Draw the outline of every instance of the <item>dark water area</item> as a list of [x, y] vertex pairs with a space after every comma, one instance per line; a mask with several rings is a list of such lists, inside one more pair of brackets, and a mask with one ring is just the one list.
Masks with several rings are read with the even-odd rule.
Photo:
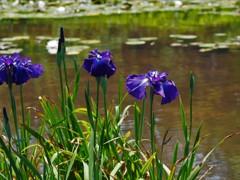
[[[33, 79], [23, 86], [25, 107], [41, 108], [37, 97], [46, 95], [57, 101], [60, 94], [58, 70], [56, 64], [56, 56], [49, 54], [46, 48], [47, 41], [38, 41], [37, 36], [46, 36], [57, 37], [60, 25], [64, 28], [66, 37], [74, 38], [101, 40], [99, 44], [89, 44], [90, 48], [83, 51], [75, 57], [80, 65], [87, 56], [89, 51], [96, 48], [101, 51], [110, 49], [118, 69], [116, 75], [110, 78], [108, 82], [108, 95], [109, 107], [117, 103], [119, 78], [123, 76], [123, 82], [130, 73], [140, 74], [147, 73], [148, 69], [155, 69], [169, 72], [168, 79], [173, 80], [177, 86], [185, 107], [187, 118], [189, 114], [189, 71], [194, 72], [196, 82], [193, 105], [193, 113], [194, 133], [203, 121], [203, 135], [210, 133], [201, 143], [198, 155], [200, 159], [205, 155], [224, 137], [240, 130], [240, 49], [236, 48], [223, 51], [219, 50], [201, 53], [197, 47], [177, 47], [169, 46], [175, 41], [168, 36], [172, 34], [192, 34], [198, 36], [195, 41], [208, 43], [222, 41], [240, 36], [240, 18], [230, 16], [226, 18], [216, 15], [203, 15], [180, 13], [156, 13], [131, 14], [61, 19], [44, 19], [40, 20], [34, 19], [4, 20], [0, 21], [0, 38], [19, 36], [29, 36], [30, 40], [22, 40], [14, 42], [24, 50], [20, 55], [31, 57], [33, 63], [40, 63], [44, 66], [45, 72], [39, 79]], [[240, 138], [237, 136], [229, 139], [223, 144], [210, 156], [206, 169], [213, 167], [204, 179], [240, 179], [240, 157], [239, 150]], [[169, 128], [169, 135], [173, 139], [165, 146], [164, 159], [170, 162], [173, 152], [173, 145], [180, 140], [180, 148], [184, 146], [178, 100], [163, 106], [159, 105], [162, 98], [155, 96], [155, 107], [157, 124], [156, 133], [156, 142], [160, 145], [165, 132]], [[84, 96], [84, 87], [88, 80], [90, 81], [93, 98], [95, 98], [95, 79], [82, 70], [77, 107], [85, 107]], [[148, 41], [143, 45], [130, 46], [125, 44], [128, 38], [139, 38], [141, 37], [155, 37], [159, 39], [152, 41]], [[0, 107], [7, 106], [9, 109], [9, 96], [7, 92], [7, 87], [4, 83], [0, 89]], [[67, 55], [67, 63], [70, 83], [73, 84], [74, 74], [73, 56]], [[128, 131], [134, 128], [131, 115], [124, 120], [123, 131]], [[127, 96], [124, 102], [125, 106], [136, 102], [133, 97]], [[41, 121], [33, 116], [32, 124], [37, 129]], [[144, 137], [149, 137], [149, 125], [146, 121]], [[18, 87], [14, 87], [17, 103], [19, 102]], [[217, 37], [214, 33], [225, 33], [225, 36]], [[67, 41], [67, 46], [74, 43]], [[125, 88], [122, 94], [126, 94]]]

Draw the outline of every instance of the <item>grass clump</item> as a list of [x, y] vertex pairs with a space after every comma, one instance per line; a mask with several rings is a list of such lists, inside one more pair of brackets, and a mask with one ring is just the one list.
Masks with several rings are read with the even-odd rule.
[[[188, 123], [180, 95], [179, 97], [183, 133], [185, 144], [183, 157], [178, 157], [179, 147], [177, 142], [173, 151], [171, 166], [168, 166], [162, 161], [164, 145], [170, 140], [164, 135], [161, 151], [157, 152], [155, 145], [154, 131], [155, 123], [155, 116], [153, 104], [154, 94], [155, 90], [150, 86], [150, 117], [151, 149], [146, 149], [142, 141], [143, 131], [143, 123], [145, 120], [146, 100], [142, 100], [142, 107], [137, 106], [136, 102], [123, 108], [123, 103], [125, 96], [122, 95], [122, 78], [119, 84], [119, 94], [118, 105], [110, 110], [107, 107], [107, 79], [116, 72], [116, 66], [112, 61], [112, 57], [109, 51], [100, 52], [96, 50], [92, 51], [82, 67], [96, 78], [96, 97], [91, 97], [89, 84], [85, 85], [84, 98], [85, 96], [86, 107], [75, 107], [77, 94], [80, 83], [81, 71], [82, 69], [75, 60], [75, 67], [76, 73], [73, 86], [70, 91], [68, 78], [67, 78], [65, 57], [66, 45], [63, 30], [61, 27], [57, 56], [57, 63], [59, 71], [60, 95], [60, 105], [58, 105], [48, 97], [43, 96], [39, 98], [42, 110], [37, 113], [42, 122], [38, 131], [30, 126], [31, 116], [24, 117], [24, 109], [20, 120], [16, 110], [14, 95], [11, 91], [11, 87], [14, 81], [8, 81], [12, 107], [12, 115], [16, 129], [16, 135], [12, 135], [7, 112], [5, 107], [3, 111], [4, 117], [4, 122], [2, 126], [4, 133], [0, 138], [0, 175], [1, 179], [108, 179], [112, 180], [117, 179], [174, 179], [189, 180], [197, 178], [208, 158], [214, 150], [228, 138], [239, 133], [229, 135], [221, 141], [196, 165], [196, 157], [201, 139], [202, 124], [193, 138], [192, 129], [193, 120], [192, 109], [192, 104], [195, 80], [194, 75], [190, 72], [190, 119]], [[129, 109], [133, 109], [134, 125], [134, 131], [125, 133], [121, 132], [121, 126], [124, 120], [128, 115]], [[156, 82], [161, 82], [160, 87], [166, 88], [164, 83], [168, 82], [165, 77], [161, 81]], [[103, 112], [100, 112], [100, 98], [103, 98]], [[164, 98], [168, 96], [166, 89], [164, 89], [165, 93], [162, 103], [167, 102]], [[135, 95], [136, 88], [133, 88], [130, 94]], [[174, 83], [166, 87], [174, 88]], [[174, 98], [177, 97], [178, 93], [174, 93]], [[18, 125], [19, 120], [22, 122]], [[22, 88], [20, 92], [22, 95]]]

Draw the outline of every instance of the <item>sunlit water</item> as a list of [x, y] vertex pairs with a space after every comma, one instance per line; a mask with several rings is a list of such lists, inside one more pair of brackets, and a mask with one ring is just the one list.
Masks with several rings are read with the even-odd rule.
[[[58, 73], [56, 63], [56, 56], [48, 54], [46, 47], [47, 41], [36, 41], [36, 36], [49, 36], [56, 37], [60, 26], [64, 27], [66, 37], [77, 37], [83, 39], [92, 39], [101, 40], [100, 44], [89, 45], [90, 49], [82, 51], [79, 55], [75, 56], [79, 64], [82, 64], [82, 60], [88, 55], [88, 51], [95, 48], [102, 50], [110, 49], [114, 57], [114, 61], [118, 67], [116, 75], [110, 78], [108, 82], [108, 96], [109, 106], [116, 104], [118, 97], [118, 85], [120, 76], [124, 79], [131, 73], [147, 73], [148, 69], [156, 69], [159, 71], [167, 71], [169, 74], [168, 79], [174, 80], [178, 88], [184, 104], [188, 117], [189, 107], [189, 72], [193, 70], [196, 80], [196, 85], [193, 104], [194, 132], [203, 121], [203, 134], [211, 133], [208, 137], [203, 140], [200, 147], [198, 157], [200, 159], [210, 151], [222, 138], [231, 133], [239, 131], [240, 127], [240, 60], [239, 61], [240, 50], [232, 50], [224, 52], [216, 52], [200, 53], [197, 48], [185, 47], [171, 47], [170, 44], [175, 41], [168, 36], [175, 33], [192, 34], [199, 36], [195, 41], [210, 42], [217, 40], [213, 33], [226, 33], [226, 37], [220, 37], [224, 40], [228, 38], [234, 38], [240, 34], [240, 23], [224, 23], [220, 25], [205, 26], [202, 24], [192, 26], [189, 24], [179, 24], [178, 14], [170, 17], [173, 19], [167, 19], [156, 18], [157, 14], [151, 14], [97, 17], [65, 19], [59, 20], [10, 20], [0, 21], [0, 38], [25, 35], [30, 36], [29, 40], [15, 41], [18, 46], [23, 48], [22, 56], [27, 56], [32, 58], [33, 63], [41, 63], [45, 69], [45, 74], [38, 79], [30, 80], [24, 87], [24, 97], [25, 107], [33, 107], [40, 108], [38, 97], [46, 95], [57, 101], [60, 93]], [[240, 179], [240, 161], [239, 146], [240, 142], [239, 137], [233, 137], [220, 146], [211, 156], [207, 164], [206, 169], [213, 166], [212, 170], [207, 175], [207, 179]], [[183, 142], [181, 127], [181, 119], [179, 109], [179, 101], [176, 100], [170, 104], [162, 106], [160, 104], [161, 97], [155, 96], [155, 110], [157, 113], [157, 120], [156, 137], [158, 145], [161, 144], [164, 133], [169, 129], [169, 137], [172, 136], [171, 141], [165, 146], [164, 155], [164, 159], [170, 162], [176, 140], [180, 140], [180, 148], [184, 145]], [[95, 86], [95, 79], [83, 71], [81, 79], [81, 84], [77, 106], [81, 107], [85, 106], [83, 94], [83, 88], [87, 81], [90, 79], [93, 98], [95, 98], [94, 94]], [[144, 45], [134, 46], [128, 46], [125, 43], [128, 38], [151, 37], [158, 37], [158, 40], [148, 42]], [[7, 91], [7, 87], [4, 83], [0, 89], [1, 96], [0, 107], [6, 106], [9, 111], [9, 99]], [[73, 83], [73, 74], [74, 70], [73, 61], [73, 56], [67, 56], [67, 63], [69, 74], [69, 81]], [[123, 131], [132, 130], [133, 126], [131, 114], [125, 121], [123, 125]], [[133, 104], [135, 100], [132, 96], [127, 96], [124, 105]], [[148, 130], [149, 126], [146, 118], [144, 137], [149, 137]], [[41, 121], [38, 119], [33, 118], [32, 123], [37, 129]], [[16, 99], [19, 104], [18, 87], [15, 87], [17, 99]], [[163, 22], [169, 21], [167, 27]], [[73, 43], [67, 42], [67, 46]], [[180, 158], [183, 152], [179, 152]], [[123, 93], [127, 93], [124, 88]]]

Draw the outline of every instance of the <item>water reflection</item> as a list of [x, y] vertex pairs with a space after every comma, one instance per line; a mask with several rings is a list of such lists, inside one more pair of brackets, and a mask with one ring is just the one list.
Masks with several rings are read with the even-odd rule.
[[[101, 50], [111, 49], [114, 57], [114, 61], [118, 67], [117, 74], [113, 77], [109, 79], [109, 85], [108, 96], [109, 104], [114, 104], [117, 102], [118, 90], [118, 82], [120, 77], [126, 78], [131, 73], [144, 73], [149, 69], [155, 68], [161, 71], [169, 71], [169, 79], [173, 79], [178, 87], [184, 103], [186, 111], [188, 112], [189, 88], [188, 76], [190, 71], [193, 71], [196, 77], [196, 88], [193, 105], [194, 117], [194, 128], [197, 129], [198, 125], [203, 121], [204, 134], [211, 132], [212, 134], [207, 138], [203, 140], [199, 156], [206, 155], [210, 148], [214, 147], [221, 138], [233, 132], [239, 131], [240, 127], [239, 119], [240, 115], [239, 106], [240, 108], [240, 71], [239, 50], [221, 53], [217, 52], [201, 53], [194, 48], [186, 47], [171, 47], [172, 39], [168, 36], [173, 33], [190, 34], [196, 34], [199, 41], [209, 42], [215, 39], [214, 34], [221, 32], [227, 34], [226, 38], [236, 37], [240, 32], [235, 30], [240, 29], [238, 21], [232, 24], [225, 23], [220, 26], [191, 26], [181, 25], [181, 19], [174, 19], [176, 16], [165, 15], [167, 18], [172, 17], [171, 25], [162, 23], [158, 13], [154, 16], [150, 14], [140, 14], [136, 15], [112, 16], [75, 18], [64, 20], [17, 20], [1, 21], [0, 32], [1, 30], [0, 38], [25, 35], [30, 36], [30, 40], [22, 40], [17, 42], [19, 47], [23, 48], [22, 56], [28, 56], [32, 58], [33, 63], [41, 63], [45, 69], [45, 73], [41, 78], [29, 81], [29, 83], [24, 85], [24, 93], [25, 107], [29, 106], [39, 108], [38, 96], [43, 95], [50, 96], [54, 101], [58, 102], [59, 86], [59, 79], [57, 71], [55, 55], [48, 54], [44, 43], [38, 43], [37, 36], [47, 36], [56, 37], [60, 26], [64, 27], [66, 37], [74, 37], [88, 39], [96, 39], [101, 41], [101, 44], [90, 44], [90, 49], [97, 48]], [[165, 147], [164, 151], [166, 160], [171, 161], [172, 150], [176, 140], [180, 140], [180, 147], [183, 146], [179, 108], [178, 101], [160, 107], [160, 98], [156, 96], [155, 103], [155, 109], [157, 113], [157, 125], [156, 136], [158, 144], [161, 144], [164, 133], [169, 127], [169, 136], [173, 136], [171, 140]], [[208, 175], [209, 179], [238, 179], [240, 175], [238, 171], [240, 162], [240, 156], [238, 150], [239, 138], [235, 137], [219, 147], [210, 159], [208, 166], [215, 165]], [[128, 38], [138, 38], [140, 37], [158, 37], [158, 39], [139, 46], [128, 46], [125, 43]], [[2, 85], [0, 89], [1, 97], [0, 106], [9, 106], [9, 102], [6, 85]], [[82, 86], [90, 79], [90, 83], [92, 86], [92, 93], [94, 96], [95, 83], [95, 79], [90, 77], [87, 73], [83, 71], [81, 80]], [[73, 80], [74, 70], [73, 61], [73, 56], [67, 56], [68, 72], [71, 80]], [[124, 122], [123, 130], [126, 131], [133, 129], [132, 119], [134, 118], [130, 116]], [[82, 50], [76, 58], [80, 64], [87, 55], [89, 50]], [[149, 138], [149, 125], [146, 120], [145, 127], [144, 137]], [[124, 105], [132, 104], [135, 100], [128, 95]], [[85, 106], [84, 100], [81, 95], [78, 99], [78, 106]], [[34, 119], [33, 125], [37, 127], [40, 122]], [[80, 88], [79, 95], [83, 94], [83, 88]], [[15, 88], [15, 95], [18, 91], [17, 86]], [[16, 98], [17, 102], [19, 102], [19, 97]], [[180, 156], [183, 152], [179, 152]]]

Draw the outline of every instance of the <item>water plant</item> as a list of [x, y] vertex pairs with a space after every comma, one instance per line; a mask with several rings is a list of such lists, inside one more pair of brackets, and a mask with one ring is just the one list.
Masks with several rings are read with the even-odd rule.
[[[123, 79], [119, 83], [119, 97], [115, 107], [109, 108], [107, 104], [107, 80], [116, 73], [117, 68], [113, 61], [113, 57], [109, 50], [101, 52], [96, 49], [90, 52], [89, 56], [84, 61], [82, 66], [74, 60], [76, 74], [72, 88], [69, 87], [70, 83], [66, 71], [67, 64], [65, 59], [66, 51], [66, 43], [63, 28], [60, 28], [60, 37], [58, 41], [57, 64], [59, 71], [60, 94], [59, 103], [55, 103], [50, 97], [42, 96], [39, 99], [42, 109], [36, 111], [41, 123], [39, 130], [30, 126], [31, 116], [27, 116], [27, 123], [25, 123], [23, 102], [21, 98], [22, 120], [19, 133], [19, 123], [16, 108], [17, 108], [12, 90], [12, 84], [15, 83], [20, 86], [31, 78], [38, 78], [43, 72], [43, 66], [31, 64], [30, 58], [21, 58], [19, 54], [0, 57], [0, 81], [8, 83], [12, 110], [12, 116], [8, 116], [6, 108], [3, 109], [4, 121], [3, 129], [5, 134], [0, 136], [0, 175], [2, 179], [118, 179], [183, 179], [197, 179], [207, 159], [214, 150], [228, 138], [239, 133], [229, 135], [221, 141], [196, 165], [196, 157], [201, 139], [201, 124], [193, 139], [192, 126], [193, 122], [192, 105], [195, 80], [193, 73], [190, 73], [190, 108], [189, 127], [182, 101], [179, 95], [181, 120], [185, 145], [183, 150], [184, 154], [179, 158], [178, 154], [180, 147], [176, 144], [173, 153], [171, 166], [167, 166], [163, 161], [163, 147], [169, 140], [166, 133], [162, 141], [160, 153], [155, 147], [155, 124], [156, 116], [153, 105], [154, 96], [159, 94], [162, 98], [161, 104], [169, 103], [178, 97], [179, 93], [174, 82], [166, 79], [168, 72], [160, 73], [156, 70], [151, 70], [146, 74], [137, 75], [133, 74], [129, 75], [126, 80], [127, 93], [123, 97]], [[86, 70], [90, 75], [96, 78], [96, 100], [92, 97], [90, 83], [86, 83], [84, 95], [86, 107], [75, 107], [78, 93], [78, 89], [81, 85], [80, 80], [82, 69]], [[145, 111], [146, 107], [146, 86], [150, 86], [150, 122], [151, 148], [145, 148], [142, 138], [144, 122], [147, 118]], [[121, 129], [124, 119], [128, 118], [129, 109], [133, 109], [134, 125], [134, 131], [125, 133]], [[123, 103], [128, 94], [138, 99], [143, 99], [141, 109], [135, 102], [123, 108]], [[12, 134], [9, 120], [14, 119], [16, 138]], [[99, 101], [103, 95], [103, 106]], [[22, 98], [22, 87], [20, 93]]]

